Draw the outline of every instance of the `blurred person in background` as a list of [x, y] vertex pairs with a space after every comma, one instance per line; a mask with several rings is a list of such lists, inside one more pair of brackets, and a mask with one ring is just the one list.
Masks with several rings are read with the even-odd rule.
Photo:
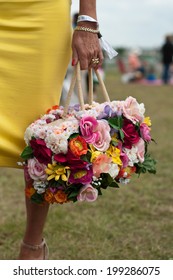
[[172, 37], [168, 35], [165, 37], [165, 41], [161, 49], [162, 60], [163, 68], [162, 76], [162, 80], [164, 84], [168, 84], [170, 80], [170, 68], [173, 61], [173, 48]]
[[143, 79], [145, 75], [145, 69], [141, 60], [140, 57], [142, 53], [142, 51], [138, 48], [134, 49], [133, 49], [129, 52], [128, 59], [128, 72], [133, 74], [131, 81], [137, 81]]
[[[122, 67], [123, 65], [122, 61], [119, 62], [118, 61], [118, 66], [122, 73], [122, 75], [121, 79], [123, 83], [134, 82], [140, 82], [145, 76], [145, 69], [144, 64], [140, 57], [142, 53], [141, 49], [137, 48], [133, 49], [132, 49], [128, 52], [127, 59], [127, 63], [126, 68]], [[122, 70], [122, 68], [123, 69], [123, 73]], [[121, 62], [121, 64], [119, 63]]]

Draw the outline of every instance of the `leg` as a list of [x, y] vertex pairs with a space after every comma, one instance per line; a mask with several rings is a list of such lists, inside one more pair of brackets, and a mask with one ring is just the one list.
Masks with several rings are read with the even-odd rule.
[[169, 66], [171, 65], [167, 64], [166, 64], [162, 67], [164, 67], [163, 72], [162, 81], [163, 79], [164, 84], [167, 84], [169, 80]]
[[[28, 245], [34, 246], [35, 245], [39, 245], [42, 243], [43, 237], [43, 231], [48, 211], [49, 207], [49, 204], [39, 205], [30, 201], [27, 197], [26, 200], [26, 229], [24, 235], [23, 242]], [[43, 252], [44, 246], [40, 248], [37, 250], [33, 250], [24, 245], [25, 246], [21, 245], [21, 251], [20, 249], [19, 259], [43, 259], [44, 257], [44, 250]], [[26, 184], [28, 184], [28, 181], [26, 181]]]

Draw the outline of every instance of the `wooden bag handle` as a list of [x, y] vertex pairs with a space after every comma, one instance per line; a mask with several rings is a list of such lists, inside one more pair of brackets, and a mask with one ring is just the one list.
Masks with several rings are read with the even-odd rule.
[[[83, 111], [85, 110], [83, 94], [81, 78], [80, 62], [79, 64], [79, 61], [75, 68], [73, 74], [71, 81], [69, 90], [67, 96], [65, 104], [64, 109], [63, 117], [65, 117], [67, 114], [70, 103], [71, 97], [76, 83], [77, 85], [77, 90], [79, 101], [80, 107], [81, 105], [81, 110]], [[110, 102], [110, 99], [104, 83], [102, 78], [98, 70], [94, 70], [100, 85], [105, 101]], [[92, 75], [93, 71], [91, 68], [88, 70], [89, 80], [89, 105], [92, 105], [93, 99], [93, 77]]]

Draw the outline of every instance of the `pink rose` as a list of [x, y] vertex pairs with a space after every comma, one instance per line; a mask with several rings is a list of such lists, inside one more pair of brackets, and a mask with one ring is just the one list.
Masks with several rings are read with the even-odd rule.
[[98, 132], [96, 130], [98, 123], [98, 122], [95, 118], [90, 116], [85, 116], [87, 117], [83, 117], [80, 121], [80, 127], [81, 133], [87, 143], [92, 144], [96, 142], [98, 138]]
[[94, 188], [89, 184], [86, 185], [81, 188], [79, 193], [77, 197], [77, 200], [80, 201], [94, 202], [97, 199], [98, 195], [98, 190]]
[[137, 144], [136, 144], [133, 146], [137, 147], [137, 156], [140, 162], [142, 163], [144, 161], [145, 147], [145, 143], [143, 139], [141, 137]]
[[145, 110], [144, 105], [143, 103], [139, 104], [136, 99], [130, 96], [123, 102], [122, 103], [122, 107], [123, 113], [126, 118], [130, 120], [134, 123], [138, 122], [142, 122], [144, 118], [144, 114]]
[[94, 160], [93, 165], [93, 172], [94, 176], [98, 178], [99, 177], [101, 173], [109, 173], [110, 166], [111, 160], [111, 158], [104, 154], [101, 154]]
[[127, 155], [123, 150], [122, 148], [123, 144], [122, 142], [119, 142], [117, 147], [120, 149], [121, 153], [120, 154], [120, 158], [122, 163], [122, 167], [124, 168], [128, 166], [129, 160], [128, 156]]
[[144, 140], [144, 141], [149, 142], [151, 141], [150, 128], [144, 123], [143, 122], [140, 126], [140, 129], [141, 135]]
[[122, 130], [123, 130], [124, 134], [124, 141], [123, 146], [126, 148], [131, 149], [133, 144], [137, 143], [139, 141], [140, 137], [138, 131], [136, 129], [135, 125], [130, 121], [126, 119], [125, 118], [124, 122]]
[[122, 162], [122, 167], [124, 168], [128, 166], [129, 160], [128, 155], [127, 157], [126, 153], [122, 152], [121, 151], [120, 158]]
[[98, 150], [103, 152], [107, 150], [109, 147], [111, 139], [110, 132], [110, 128], [107, 121], [105, 120], [100, 120], [99, 119], [98, 124], [96, 128], [98, 135], [93, 144], [94, 147]]
[[28, 172], [30, 176], [33, 180], [37, 180], [44, 181], [47, 179], [47, 174], [45, 173], [46, 165], [42, 164], [35, 158], [31, 159], [29, 159], [28, 162]]

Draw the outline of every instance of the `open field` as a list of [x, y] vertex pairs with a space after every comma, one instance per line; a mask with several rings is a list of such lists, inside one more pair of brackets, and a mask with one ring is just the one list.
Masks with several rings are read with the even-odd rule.
[[[99, 197], [98, 201], [92, 204], [74, 204], [58, 205], [51, 206], [45, 229], [45, 236], [49, 245], [50, 251], [50, 259], [101, 259], [109, 260], [116, 259], [149, 259], [164, 260], [173, 259], [173, 149], [173, 115], [172, 111], [173, 105], [173, 88], [170, 86], [147, 86], [131, 84], [127, 85], [121, 84], [119, 76], [114, 70], [107, 70], [106, 80], [105, 82], [111, 99], [123, 99], [130, 95], [136, 97], [139, 102], [144, 102], [146, 109], [146, 116], [150, 116], [152, 121], [152, 137], [156, 140], [157, 144], [152, 143], [149, 148], [151, 153], [158, 161], [157, 168], [157, 175], [148, 174], [133, 178], [130, 184], [120, 187], [120, 189], [109, 189], [105, 191], [103, 197]], [[25, 211], [23, 191], [23, 176], [22, 171], [2, 168], [0, 174], [0, 259], [16, 259], [25, 224]]]

